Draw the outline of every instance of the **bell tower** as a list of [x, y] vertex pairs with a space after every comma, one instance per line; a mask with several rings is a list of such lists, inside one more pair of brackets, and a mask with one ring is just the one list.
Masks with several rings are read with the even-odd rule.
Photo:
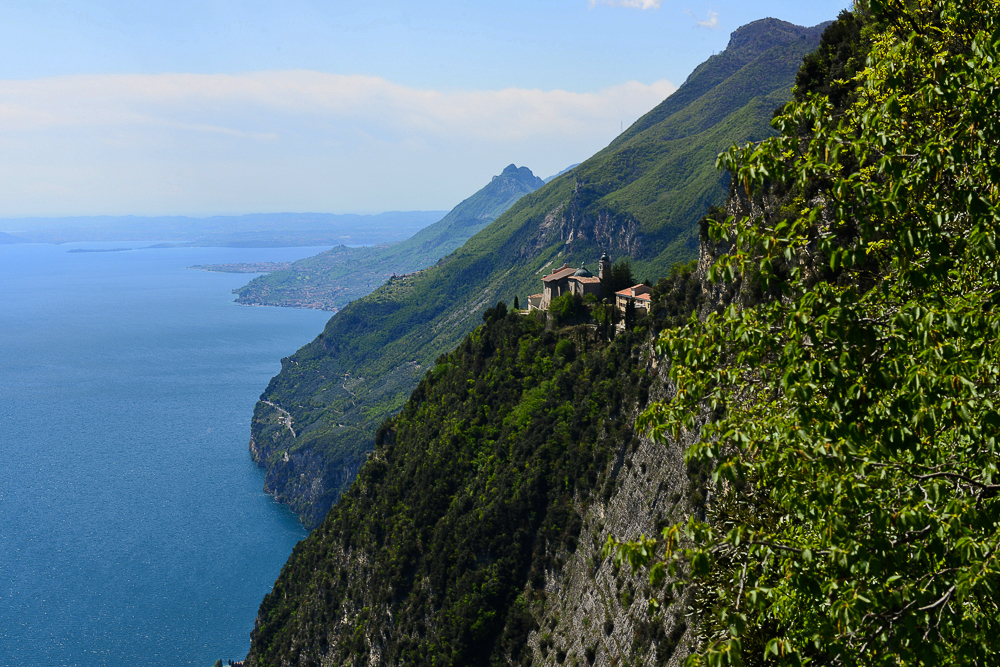
[[609, 277], [610, 265], [610, 260], [606, 251], [601, 257], [599, 263], [599, 271], [598, 276], [603, 282], [608, 275]]

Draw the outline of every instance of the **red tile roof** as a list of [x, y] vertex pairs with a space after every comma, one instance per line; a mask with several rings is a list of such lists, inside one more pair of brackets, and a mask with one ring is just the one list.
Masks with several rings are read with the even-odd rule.
[[[645, 301], [651, 301], [648, 286], [641, 284], [618, 291], [615, 294], [624, 297], [637, 299]], [[643, 293], [635, 294], [633, 296], [633, 291], [641, 288]]]
[[579, 277], [575, 276], [571, 279], [579, 282], [589, 284], [599, 283], [601, 278], [597, 277]]
[[562, 279], [572, 275], [577, 269], [568, 266], [567, 268], [556, 270], [551, 274], [547, 275], [542, 278], [543, 282], [548, 282]]

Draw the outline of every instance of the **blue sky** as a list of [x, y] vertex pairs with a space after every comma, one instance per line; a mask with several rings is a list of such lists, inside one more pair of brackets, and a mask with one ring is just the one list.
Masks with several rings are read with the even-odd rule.
[[115, 214], [219, 214], [276, 211], [362, 212], [450, 208], [512, 162], [547, 176], [591, 155], [677, 87], [697, 64], [725, 47], [732, 29], [768, 15], [805, 26], [831, 19], [848, 4], [845, 0], [734, 2], [654, 0], [511, 0], [506, 2], [249, 0], [95, 1], [5, 0], [0, 14], [0, 217]]

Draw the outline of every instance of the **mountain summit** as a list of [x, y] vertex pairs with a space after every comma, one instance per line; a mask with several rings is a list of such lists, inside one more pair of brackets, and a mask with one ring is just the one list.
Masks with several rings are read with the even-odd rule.
[[512, 163], [505, 168], [499, 176], [494, 177], [494, 180], [498, 178], [505, 177], [512, 178], [521, 182], [528, 186], [533, 190], [544, 184], [543, 180], [535, 175], [526, 167], [518, 167]]

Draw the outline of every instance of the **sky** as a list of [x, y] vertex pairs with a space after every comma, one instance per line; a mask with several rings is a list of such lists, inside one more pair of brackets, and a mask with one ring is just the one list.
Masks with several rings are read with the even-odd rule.
[[280, 0], [5, 0], [0, 7], [0, 217], [94, 215], [212, 215], [286, 211], [339, 213], [450, 209], [513, 162], [545, 178], [589, 157], [677, 88], [699, 63], [725, 48], [733, 29], [768, 16], [807, 26], [833, 19], [850, 1], [728, 0], [424, 0]]

